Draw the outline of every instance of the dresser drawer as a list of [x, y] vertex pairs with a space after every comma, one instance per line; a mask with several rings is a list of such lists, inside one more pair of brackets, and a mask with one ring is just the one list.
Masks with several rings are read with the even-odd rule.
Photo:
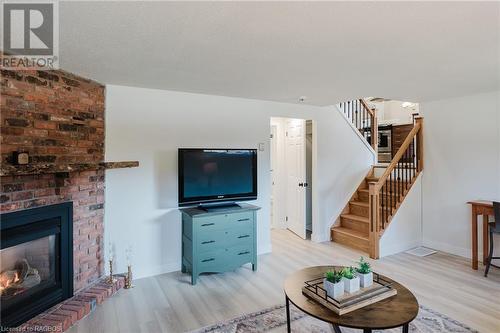
[[253, 221], [253, 213], [251, 212], [241, 212], [243, 213], [238, 213], [232, 214], [227, 216], [228, 220], [231, 224], [231, 227], [233, 227], [251, 225]]
[[220, 230], [215, 230], [208, 232], [203, 233], [198, 236], [197, 243], [197, 250], [201, 253], [209, 252], [222, 247], [227, 248], [239, 244], [252, 244], [254, 239], [253, 230], [252, 225], [242, 225], [237, 227]]
[[193, 219], [196, 229], [200, 232], [209, 232], [213, 230], [218, 230], [236, 227], [248, 225], [252, 225], [253, 221], [253, 212], [241, 212], [243, 213], [224, 214]]
[[197, 269], [201, 272], [219, 272], [223, 266], [225, 261], [225, 257], [223, 253], [225, 249], [218, 249], [213, 251], [204, 253], [199, 253], [197, 261]]
[[221, 272], [236, 268], [245, 263], [253, 261], [253, 247], [250, 243], [249, 245], [240, 245], [213, 251], [202, 254], [199, 255], [198, 266], [199, 271], [210, 272]]

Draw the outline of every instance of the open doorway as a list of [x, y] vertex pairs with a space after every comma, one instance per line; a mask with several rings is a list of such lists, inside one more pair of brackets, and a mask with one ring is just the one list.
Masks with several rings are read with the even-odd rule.
[[271, 228], [287, 229], [303, 239], [310, 239], [313, 226], [312, 221], [313, 155], [313, 134], [314, 128], [312, 120], [272, 117], [271, 122], [271, 142], [270, 146], [271, 162]]

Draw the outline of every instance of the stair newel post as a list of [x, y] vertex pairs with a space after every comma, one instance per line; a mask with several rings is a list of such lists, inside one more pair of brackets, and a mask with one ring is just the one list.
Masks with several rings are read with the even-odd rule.
[[418, 117], [414, 120], [416, 121], [416, 125], [419, 125], [420, 127], [417, 133], [416, 143], [417, 147], [416, 146], [417, 166], [417, 170], [418, 172], [424, 169], [424, 163], [423, 132], [423, 117]]
[[379, 259], [379, 231], [381, 230], [380, 223], [380, 191], [378, 187], [376, 182], [370, 182], [369, 185], [369, 243], [369, 252], [370, 258], [375, 259]]

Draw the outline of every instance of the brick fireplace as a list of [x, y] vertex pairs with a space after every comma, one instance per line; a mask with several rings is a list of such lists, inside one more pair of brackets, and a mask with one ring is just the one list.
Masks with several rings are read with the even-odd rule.
[[[96, 82], [62, 71], [10, 71], [2, 70], [0, 108], [1, 106], [1, 155], [2, 167], [0, 205], [1, 212], [10, 212], [69, 201], [73, 201], [73, 237], [74, 287], [75, 291], [83, 288], [103, 274], [103, 240], [104, 188], [105, 174], [103, 169], [61, 172], [53, 172], [56, 167], [61, 168], [56, 170], [80, 170], [79, 165], [104, 162], [104, 86]], [[31, 166], [42, 166], [41, 170], [25, 170], [13, 165], [12, 154], [19, 151], [28, 152]]]
[[[123, 162], [104, 163], [104, 97], [105, 87], [98, 83], [61, 70], [55, 71], [15, 71], [1, 70], [0, 97], [1, 119], [1, 177], [0, 209], [3, 214], [63, 203], [72, 203], [73, 209], [72, 223], [73, 237], [73, 284], [75, 292], [85, 289], [104, 274], [103, 249], [103, 236], [105, 168], [137, 166], [138, 162], [119, 165]], [[29, 154], [29, 165], [16, 165], [13, 156], [17, 152], [25, 152]]]

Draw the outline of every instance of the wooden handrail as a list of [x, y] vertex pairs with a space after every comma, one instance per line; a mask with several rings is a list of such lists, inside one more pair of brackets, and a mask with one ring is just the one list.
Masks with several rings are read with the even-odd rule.
[[413, 128], [408, 135], [397, 152], [394, 156], [389, 165], [386, 169], [384, 173], [379, 179], [375, 185], [375, 190], [379, 190], [383, 185], [396, 166], [403, 156], [403, 155], [412, 142], [414, 138], [422, 127], [422, 123], [418, 119], [422, 120], [424, 118], [418, 118]]
[[359, 99], [359, 100], [361, 103], [370, 114], [373, 118], [375, 116], [374, 111], [371, 109], [370, 108], [367, 104], [363, 99]]
[[382, 176], [376, 181], [368, 183], [369, 191], [369, 250], [371, 258], [379, 258], [379, 241], [380, 237], [395, 214], [423, 168], [424, 163], [423, 158], [423, 118], [415, 118], [415, 124]]

